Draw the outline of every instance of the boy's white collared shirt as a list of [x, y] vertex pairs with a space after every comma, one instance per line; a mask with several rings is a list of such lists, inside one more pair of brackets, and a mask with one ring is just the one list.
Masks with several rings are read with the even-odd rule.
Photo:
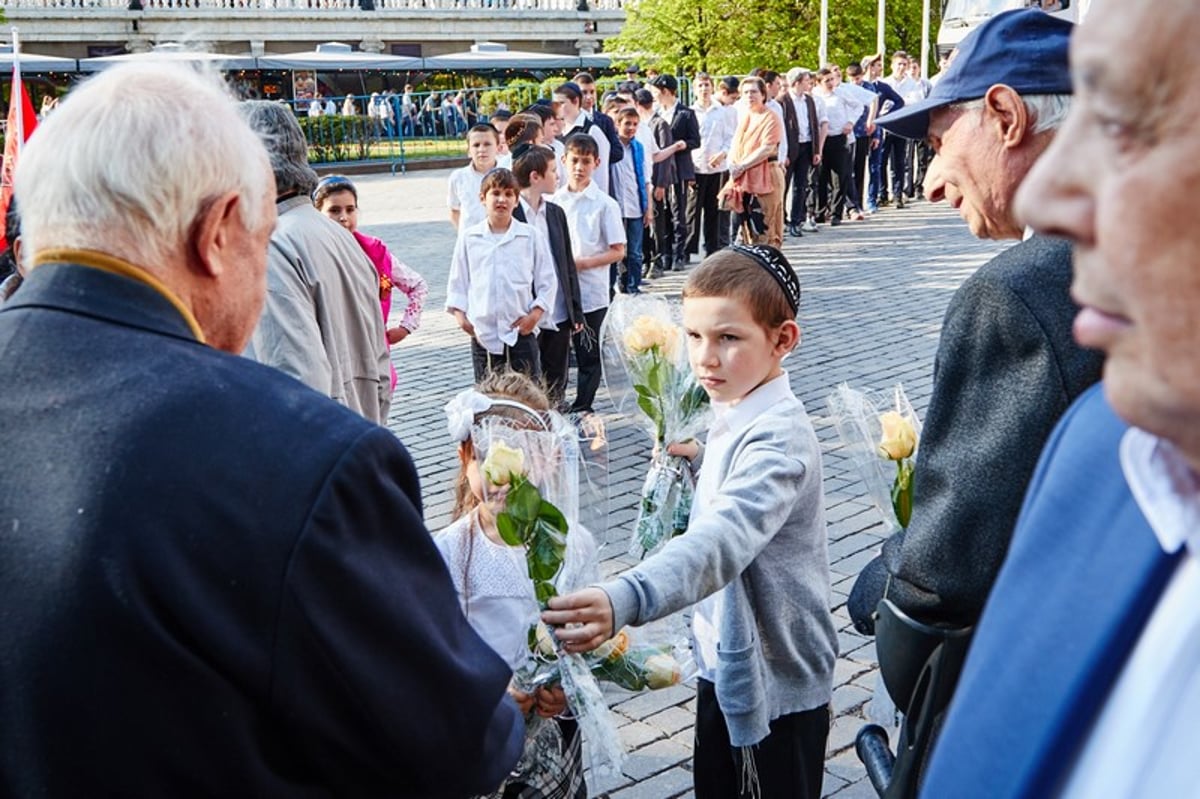
[[467, 228], [486, 220], [486, 211], [480, 198], [481, 185], [486, 173], [478, 173], [471, 163], [453, 171], [449, 177], [447, 205], [451, 210], [458, 210], [460, 214], [458, 228], [460, 235]]
[[463, 310], [474, 329], [480, 345], [493, 354], [503, 353], [504, 347], [516, 344], [520, 333], [512, 326], [516, 320], [536, 307], [542, 308], [543, 314], [538, 326], [542, 329], [556, 329], [552, 319], [558, 288], [552, 257], [545, 237], [532, 226], [514, 219], [505, 233], [492, 234], [487, 219], [463, 230], [456, 243], [448, 278], [446, 308]]
[[[567, 187], [558, 190], [548, 199], [563, 209], [568, 221], [573, 253], [576, 258], [596, 256], [607, 252], [613, 244], [626, 244], [623, 218], [616, 202], [592, 180], [582, 192], [573, 192]], [[578, 270], [582, 307], [585, 313], [609, 306], [609, 285], [610, 269], [606, 267]]]
[[[715, 465], [708, 470], [702, 465], [697, 483], [691, 514], [691, 519], [704, 512], [706, 506], [720, 491], [718, 464], [724, 459], [727, 448], [747, 426], [759, 416], [780, 402], [795, 400], [786, 371], [757, 388], [735, 405], [713, 402], [714, 420], [706, 438], [704, 461]], [[699, 677], [715, 683], [717, 669], [720, 634], [719, 620], [722, 613], [724, 591], [718, 591], [697, 604], [693, 616], [692, 627]]]

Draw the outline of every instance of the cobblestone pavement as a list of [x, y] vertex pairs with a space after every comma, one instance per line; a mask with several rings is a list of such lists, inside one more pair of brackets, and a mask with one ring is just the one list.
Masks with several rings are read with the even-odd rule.
[[[878, 676], [873, 641], [854, 633], [844, 605], [858, 570], [878, 551], [883, 528], [851, 464], [841, 455], [825, 399], [842, 381], [858, 388], [883, 390], [900, 381], [920, 414], [928, 403], [933, 362], [942, 316], [951, 294], [966, 277], [1005, 245], [976, 241], [951, 209], [918, 201], [905, 210], [885, 210], [865, 222], [849, 223], [785, 242], [784, 250], [799, 274], [804, 294], [801, 305], [802, 346], [784, 363], [822, 441], [830, 557], [833, 581], [831, 605], [839, 632], [840, 654], [835, 673], [834, 720], [828, 743], [824, 795], [846, 799], [875, 796], [854, 753], [852, 744]], [[433, 531], [448, 523], [457, 461], [441, 414], [445, 401], [472, 381], [467, 340], [444, 312], [445, 282], [454, 238], [445, 205], [447, 171], [359, 177], [360, 221], [364, 231], [383, 238], [397, 255], [427, 278], [431, 291], [420, 331], [392, 350], [400, 378], [388, 424], [414, 456], [421, 478], [427, 523]], [[592, 780], [591, 795], [623, 799], [661, 799], [690, 795], [694, 689], [681, 686], [614, 700], [620, 732], [630, 753], [621, 778]], [[601, 537], [602, 572], [609, 575], [633, 564], [623, 552], [649, 455], [648, 439], [637, 425], [613, 415], [609, 416], [610, 527]], [[653, 291], [677, 295], [685, 275], [674, 273], [653, 282]]]

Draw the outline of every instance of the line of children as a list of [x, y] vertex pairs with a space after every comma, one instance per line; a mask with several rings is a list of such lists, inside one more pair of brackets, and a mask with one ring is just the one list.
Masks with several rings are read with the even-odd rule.
[[[418, 328], [428, 290], [424, 278], [394, 256], [380, 239], [364, 234], [358, 230], [358, 198], [356, 186], [350, 179], [340, 175], [330, 175], [320, 179], [311, 196], [317, 209], [349, 231], [375, 266], [379, 279], [379, 294], [386, 335], [389, 348], [403, 340]], [[405, 311], [398, 323], [389, 327], [393, 289], [400, 291], [406, 298]], [[391, 388], [396, 389], [397, 376], [394, 364], [391, 364]]]
[[541, 378], [540, 354], [536, 340], [537, 329], [554, 329], [552, 314], [557, 302], [558, 280], [547, 241], [533, 226], [512, 219], [519, 200], [519, 183], [510, 170], [499, 168], [491, 170], [481, 181], [479, 199], [486, 212], [482, 221], [463, 228], [457, 238], [448, 277], [446, 308], [470, 338], [475, 381], [479, 381], [489, 371], [509, 368], [523, 372], [536, 380]]
[[695, 443], [673, 443], [667, 451], [701, 464], [688, 532], [670, 541], [659, 553], [604, 584], [552, 599], [542, 617], [569, 652], [590, 652], [627, 624], [643, 624], [694, 604], [694, 650], [700, 670], [695, 731], [694, 776], [697, 799], [756, 797], [820, 797], [837, 640], [829, 606], [830, 583], [819, 443], [802, 403], [794, 396], [781, 362], [798, 344], [799, 281], [785, 258], [773, 247], [737, 245], [708, 257], [689, 277], [683, 291], [683, 318], [692, 369], [712, 400], [716, 417], [703, 450]]

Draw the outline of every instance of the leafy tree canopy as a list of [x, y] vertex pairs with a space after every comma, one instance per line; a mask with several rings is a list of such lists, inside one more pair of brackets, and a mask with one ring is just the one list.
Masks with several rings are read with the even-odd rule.
[[[604, 51], [665, 71], [690, 73], [701, 69], [716, 74], [740, 74], [755, 67], [786, 68], [798, 65], [817, 68], [821, 0], [680, 0], [628, 0], [625, 25], [619, 35], [605, 41]], [[845, 65], [875, 51], [878, 0], [829, 0], [829, 59]], [[920, 52], [922, 0], [887, 0], [885, 31], [886, 51], [907, 50], [917, 56]], [[933, 0], [930, 37], [935, 39], [941, 0]], [[926, 65], [928, 74], [934, 65]]]

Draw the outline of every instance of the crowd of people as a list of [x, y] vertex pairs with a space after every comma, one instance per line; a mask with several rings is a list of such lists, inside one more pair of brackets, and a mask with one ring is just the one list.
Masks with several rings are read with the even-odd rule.
[[[380, 241], [358, 230], [354, 181], [314, 174], [296, 115], [279, 103], [233, 100], [217, 78], [177, 66], [116, 66], [74, 89], [38, 127], [17, 165], [0, 296], [0, 365], [12, 389], [0, 395], [0, 583], [6, 587], [0, 679], [0, 782], [12, 796], [175, 795], [586, 797], [581, 738], [567, 685], [514, 683], [539, 621], [563, 657], [611, 644], [620, 631], [690, 607], [697, 675], [695, 796], [820, 797], [838, 640], [831, 610], [820, 442], [781, 362], [800, 345], [801, 284], [777, 244], [825, 220], [831, 227], [922, 185], [927, 199], [951, 203], [977, 237], [1020, 240], [965, 281], [947, 308], [914, 480], [912, 521], [858, 577], [848, 609], [861, 632], [876, 633], [884, 673], [925, 674], [928, 683], [886, 685], [908, 717], [892, 777], [903, 796], [1193, 796], [1197, 782], [1186, 731], [1198, 712], [1200, 408], [1193, 227], [1178, 224], [1175, 194], [1200, 180], [1195, 120], [1163, 110], [1196, 107], [1200, 90], [1178, 63], [1200, 30], [1200, 11], [1182, 0], [1154, 6], [1099, 0], [1082, 28], [1032, 9], [999, 13], [962, 41], [955, 60], [918, 96], [875, 80], [882, 61], [871, 56], [839, 76], [833, 67], [694, 81], [696, 104], [683, 107], [672, 75], [600, 96], [585, 73], [497, 127], [479, 123], [466, 132], [470, 163], [452, 175], [447, 196], [456, 233], [445, 308], [470, 338], [476, 377], [445, 409], [460, 465], [454, 523], [435, 535], [424, 526], [417, 473], [405, 448], [386, 428], [394, 383], [387, 348], [417, 330], [428, 287]], [[692, 370], [714, 408], [705, 439], [668, 443], [697, 480], [687, 531], [634, 567], [601, 583], [594, 575], [540, 604], [502, 518], [517, 472], [498, 470], [486, 448], [494, 426], [551, 441], [543, 462], [561, 467], [579, 440], [567, 415], [591, 413], [601, 373], [596, 335], [616, 293], [637, 293], [655, 269], [686, 269], [681, 326]], [[1162, 76], [1154, 93], [1134, 91], [1112, 52], [1135, 53]], [[964, 663], [952, 664], [947, 645], [974, 636]], [[575, 400], [566, 402], [570, 348], [578, 365]], [[893, 74], [916, 81], [900, 58]]]

